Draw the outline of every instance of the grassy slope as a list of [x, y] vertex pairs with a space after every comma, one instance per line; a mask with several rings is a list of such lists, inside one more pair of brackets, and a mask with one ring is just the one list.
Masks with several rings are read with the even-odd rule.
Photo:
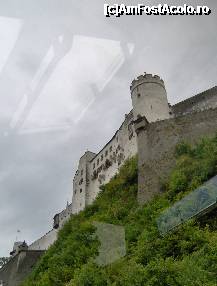
[[[163, 285], [210, 286], [217, 285], [217, 219], [214, 212], [198, 221], [191, 220], [172, 233], [163, 238], [159, 235], [156, 224], [156, 219], [163, 210], [208, 179], [217, 173], [217, 137], [213, 139], [205, 139], [195, 147], [182, 144], [177, 147], [177, 165], [172, 173], [168, 182], [165, 186], [165, 193], [156, 197], [149, 203], [142, 207], [137, 205], [136, 199], [137, 185], [137, 163], [135, 158], [127, 162], [122, 168], [119, 175], [115, 176], [103, 189], [94, 204], [78, 215], [72, 217], [59, 233], [59, 237], [56, 243], [45, 254], [27, 281], [22, 285], [27, 286], [39, 285], [46, 286], [66, 285], [70, 286], [95, 285], [101, 286], [106, 285], [116, 285], [131, 286], [144, 285], [149, 286], [154, 285], [159, 286]], [[99, 267], [94, 264], [93, 257], [97, 255], [99, 243], [93, 238], [94, 228], [91, 221], [101, 221], [125, 226], [127, 245], [127, 256], [107, 267]]]

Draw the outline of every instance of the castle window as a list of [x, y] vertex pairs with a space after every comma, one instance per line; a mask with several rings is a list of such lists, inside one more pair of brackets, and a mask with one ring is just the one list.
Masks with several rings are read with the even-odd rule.
[[74, 193], [76, 194], [77, 190], [76, 189]]
[[108, 156], [108, 150], [106, 150], [105, 155], [106, 156]]
[[141, 96], [141, 94], [139, 92], [137, 95], [137, 98], [140, 98]]
[[81, 177], [83, 174], [83, 168], [81, 171]]
[[93, 165], [93, 169], [95, 169], [95, 162]]
[[80, 189], [80, 193], [82, 193], [82, 189]]
[[97, 159], [97, 165], [99, 165], [99, 159]]
[[116, 140], [118, 143], [118, 137], [117, 135]]
[[101, 155], [101, 161], [103, 161], [103, 155]]
[[112, 152], [112, 146], [110, 146], [110, 152]]

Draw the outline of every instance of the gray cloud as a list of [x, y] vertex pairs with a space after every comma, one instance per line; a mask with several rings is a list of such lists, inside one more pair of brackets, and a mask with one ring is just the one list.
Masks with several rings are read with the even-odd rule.
[[[170, 102], [174, 103], [216, 85], [217, 63], [217, 35], [215, 29], [217, 23], [216, 10], [217, 6], [216, 1], [191, 1], [194, 5], [207, 3], [214, 11], [210, 16], [166, 17], [137, 17], [105, 18], [103, 14], [103, 6], [101, 0], [89, 1], [70, 1], [44, 0], [36, 1], [24, 0], [17, 2], [10, 0], [0, 2], [0, 29], [4, 22], [11, 37], [15, 37], [16, 23], [21, 23], [19, 34], [9, 55], [0, 75], [0, 92], [1, 96], [0, 113], [0, 227], [0, 256], [7, 255], [16, 237], [17, 228], [21, 230], [20, 239], [26, 239], [29, 243], [52, 228], [52, 218], [54, 214], [64, 208], [67, 200], [71, 200], [73, 175], [80, 157], [86, 149], [96, 152], [103, 147], [123, 121], [124, 116], [131, 108], [131, 102], [129, 88], [131, 80], [144, 71], [159, 74], [165, 81]], [[35, 81], [35, 77], [46, 58], [47, 53], [52, 46], [56, 59], [43, 81], [39, 81], [40, 89], [31, 93], [31, 84]], [[27, 109], [23, 121], [15, 127], [11, 129], [11, 121], [18, 112], [18, 107], [23, 105], [25, 93], [30, 104]], [[4, 41], [4, 47], [10, 44], [0, 33], [0, 43]], [[1, 51], [0, 60], [4, 57], [7, 49]], [[129, 46], [134, 47], [130, 54]], [[131, 1], [120, 1], [126, 3]]]

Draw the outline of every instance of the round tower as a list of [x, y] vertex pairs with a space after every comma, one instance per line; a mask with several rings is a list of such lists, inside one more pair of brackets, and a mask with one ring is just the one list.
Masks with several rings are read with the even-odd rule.
[[167, 95], [164, 83], [162, 79], [159, 76], [145, 73], [144, 75], [140, 75], [137, 79], [133, 80], [130, 88], [131, 90], [131, 94], [133, 109], [134, 118], [135, 120], [141, 117], [145, 116], [148, 122], [154, 122], [158, 120], [162, 120], [166, 119], [170, 117], [170, 108], [167, 99]]

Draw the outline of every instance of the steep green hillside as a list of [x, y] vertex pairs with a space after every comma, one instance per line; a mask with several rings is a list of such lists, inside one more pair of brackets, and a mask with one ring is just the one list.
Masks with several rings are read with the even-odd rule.
[[[136, 201], [137, 183], [137, 162], [135, 158], [128, 161], [121, 169], [120, 174], [116, 176], [105, 186], [94, 204], [78, 215], [72, 217], [60, 232], [58, 240], [47, 252], [43, 257], [24, 286], [36, 285], [49, 286], [65, 285], [70, 286], [108, 285], [121, 286], [135, 286], [139, 285], [154, 286], [168, 285], [191, 286], [212, 286], [217, 285], [217, 218], [215, 211], [199, 220], [192, 220], [179, 227], [176, 231], [164, 237], [159, 235], [156, 223], [156, 219], [162, 211], [184, 196], [188, 192], [192, 191], [202, 183], [217, 173], [217, 136], [212, 139], [204, 139], [197, 145], [193, 147], [183, 143], [176, 148], [177, 164], [164, 188], [164, 193], [156, 197], [149, 203], [142, 207], [138, 206]], [[100, 267], [95, 264], [93, 259], [97, 254], [99, 243], [93, 235], [94, 231], [93, 220], [125, 226], [127, 245], [127, 256], [106, 267]]]

